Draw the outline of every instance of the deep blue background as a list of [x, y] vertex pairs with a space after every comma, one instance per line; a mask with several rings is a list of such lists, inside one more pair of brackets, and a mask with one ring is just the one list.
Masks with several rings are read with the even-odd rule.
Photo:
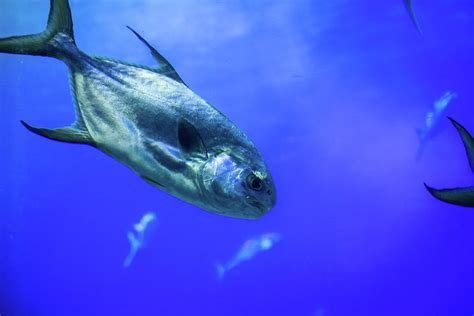
[[[268, 163], [278, 187], [278, 205], [259, 221], [231, 219], [204, 212], [153, 188], [122, 165], [91, 147], [53, 142], [31, 134], [18, 123], [21, 118], [36, 126], [57, 127], [71, 123], [74, 116], [65, 65], [54, 59], [0, 54], [0, 312], [1, 316], [74, 315], [470, 315], [474, 314], [474, 209], [446, 205], [432, 198], [423, 187], [424, 181], [436, 187], [470, 185], [473, 181], [461, 142], [447, 119], [441, 122], [441, 131], [427, 146], [421, 161], [414, 162], [418, 143], [414, 128], [421, 126], [434, 101], [450, 88], [460, 96], [446, 112], [474, 132], [474, 3], [470, 0], [412, 0], [425, 36], [418, 36], [401, 1], [299, 0], [270, 1], [232, 0], [123, 0], [71, 0], [78, 46], [86, 52], [150, 65], [154, 63], [147, 50], [124, 26], [134, 26], [170, 60], [189, 86], [235, 121], [254, 141]], [[2, 0], [0, 4], [0, 37], [43, 31], [50, 1]], [[228, 260], [246, 239], [268, 231], [281, 233], [284, 238], [276, 247], [231, 271], [221, 283], [216, 279], [215, 262]], [[147, 211], [156, 212], [159, 223], [151, 246], [141, 251], [128, 271], [121, 267], [128, 250], [127, 231]]]

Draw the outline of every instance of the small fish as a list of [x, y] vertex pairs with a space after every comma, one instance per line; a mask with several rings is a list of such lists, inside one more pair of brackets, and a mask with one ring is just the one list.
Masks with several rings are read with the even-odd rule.
[[130, 249], [129, 253], [125, 259], [123, 265], [126, 269], [130, 266], [138, 250], [144, 247], [149, 243], [152, 227], [156, 222], [156, 214], [149, 212], [144, 215], [138, 223], [134, 224], [133, 229], [127, 233], [127, 237], [130, 243]]
[[423, 35], [417, 19], [412, 6], [411, 0], [404, 0], [406, 7], [409, 13], [411, 19], [417, 30], [420, 35]]
[[[447, 203], [463, 206], [470, 207], [474, 207], [474, 187], [467, 187], [447, 189], [435, 189], [425, 184], [426, 189], [436, 198]], [[471, 170], [474, 172], [474, 140], [469, 132], [460, 124], [453, 119], [449, 118], [452, 123], [458, 132], [462, 140], [468, 159]]]
[[276, 200], [276, 192], [272, 177], [263, 159], [255, 146], [239, 128], [218, 110], [189, 89], [172, 65], [138, 33], [128, 27], [150, 51], [158, 65], [150, 67], [128, 63], [109, 58], [95, 57], [85, 54], [76, 45], [68, 0], [51, 0], [51, 7], [46, 31], [38, 34], [0, 39], [0, 52], [12, 54], [22, 54], [52, 57], [61, 60], [68, 66], [77, 120], [72, 125], [58, 129], [36, 128], [22, 121], [23, 125], [32, 132], [55, 141], [89, 145], [95, 147], [124, 164], [150, 184], [181, 199], [210, 212], [238, 218], [257, 219], [274, 207]]
[[219, 279], [222, 279], [224, 277], [225, 273], [234, 268], [242, 262], [247, 261], [251, 259], [257, 254], [261, 252], [266, 251], [272, 248], [275, 244], [281, 240], [281, 235], [276, 233], [267, 233], [246, 241], [241, 248], [233, 258], [225, 264], [217, 264], [217, 274]]
[[435, 134], [436, 129], [444, 115], [446, 109], [453, 99], [454, 99], [458, 96], [455, 92], [447, 91], [439, 99], [435, 101], [433, 106], [433, 110], [427, 113], [425, 120], [425, 125], [421, 128], [416, 130], [419, 140], [419, 145], [416, 158], [419, 159], [421, 156], [428, 140]]

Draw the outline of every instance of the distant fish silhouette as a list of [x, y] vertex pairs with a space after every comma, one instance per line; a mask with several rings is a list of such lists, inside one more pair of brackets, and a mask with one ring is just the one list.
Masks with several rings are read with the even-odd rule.
[[[463, 206], [474, 207], [474, 187], [455, 188], [449, 189], [435, 189], [425, 184], [425, 186], [432, 195], [438, 199], [447, 203]], [[474, 173], [474, 140], [469, 132], [461, 125], [451, 118], [449, 118], [460, 135], [465, 148], [471, 169]]]
[[413, 9], [412, 5], [411, 0], [404, 0], [406, 6], [409, 13], [411, 19], [417, 30], [420, 35], [423, 35], [416, 16]]
[[425, 123], [423, 127], [416, 130], [419, 140], [419, 145], [416, 157], [418, 160], [422, 154], [427, 142], [433, 135], [440, 121], [444, 116], [445, 111], [450, 102], [457, 97], [457, 93], [450, 91], [446, 91], [439, 99], [435, 101], [433, 105], [433, 109], [427, 113], [425, 119]]
[[217, 274], [219, 279], [222, 279], [224, 277], [225, 273], [234, 268], [243, 262], [251, 259], [257, 254], [261, 252], [266, 251], [272, 248], [275, 243], [281, 240], [281, 235], [276, 233], [267, 233], [246, 241], [234, 257], [229, 261], [225, 264], [217, 264]]
[[149, 241], [151, 232], [150, 233], [151, 226], [156, 220], [156, 215], [150, 212], [145, 214], [141, 219], [140, 222], [134, 225], [132, 230], [128, 232], [127, 236], [130, 243], [130, 251], [125, 260], [124, 261], [123, 266], [126, 268], [130, 266], [138, 250], [146, 246]]

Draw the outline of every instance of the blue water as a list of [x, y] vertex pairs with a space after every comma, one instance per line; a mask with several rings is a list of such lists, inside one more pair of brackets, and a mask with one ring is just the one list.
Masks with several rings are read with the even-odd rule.
[[[155, 63], [144, 46], [124, 26], [129, 25], [138, 30], [167, 57], [188, 85], [240, 126], [256, 144], [272, 171], [278, 190], [277, 206], [258, 221], [239, 220], [208, 213], [153, 188], [120, 163], [91, 147], [59, 143], [33, 135], [20, 125], [21, 118], [36, 126], [57, 127], [70, 124], [74, 118], [66, 67], [56, 59], [0, 54], [0, 312], [1, 316], [84, 315], [470, 315], [474, 314], [474, 210], [445, 204], [429, 195], [422, 182], [438, 187], [468, 186], [474, 182], [458, 135], [447, 119], [440, 123], [440, 132], [428, 143], [420, 161], [415, 161], [418, 142], [414, 129], [423, 125], [425, 115], [445, 90], [455, 90], [459, 97], [445, 112], [474, 132], [474, 3], [469, 0], [412, 0], [424, 35], [418, 35], [401, 1], [297, 0], [290, 1], [148, 0], [98, 1], [71, 0], [76, 41], [84, 52], [150, 65]], [[43, 31], [49, 8], [48, 0], [1, 0], [0, 5], [0, 37]], [[284, 237], [276, 246], [233, 269], [219, 282], [214, 264], [229, 260], [246, 240], [266, 232], [277, 232]], [[157, 213], [157, 228], [147, 248], [140, 250], [130, 268], [121, 265], [129, 249], [126, 233], [147, 211]]]

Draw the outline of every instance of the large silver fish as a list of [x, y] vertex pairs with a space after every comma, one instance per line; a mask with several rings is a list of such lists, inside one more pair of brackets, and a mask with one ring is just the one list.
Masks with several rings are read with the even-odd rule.
[[176, 71], [162, 55], [133, 30], [136, 36], [148, 47], [158, 63], [154, 68], [123, 62], [107, 58], [91, 57], [76, 47], [69, 4], [67, 0], [52, 0], [47, 28], [43, 33], [0, 39], [0, 52], [7, 53], [46, 56], [60, 59], [68, 66], [77, 119], [72, 125], [57, 129], [35, 128], [22, 121], [25, 127], [37, 134], [57, 141], [92, 145], [125, 164], [147, 181], [160, 189], [210, 212], [239, 218], [258, 219], [275, 205], [276, 193], [272, 178], [261, 156], [255, 146], [239, 128], [220, 112], [188, 88]]

